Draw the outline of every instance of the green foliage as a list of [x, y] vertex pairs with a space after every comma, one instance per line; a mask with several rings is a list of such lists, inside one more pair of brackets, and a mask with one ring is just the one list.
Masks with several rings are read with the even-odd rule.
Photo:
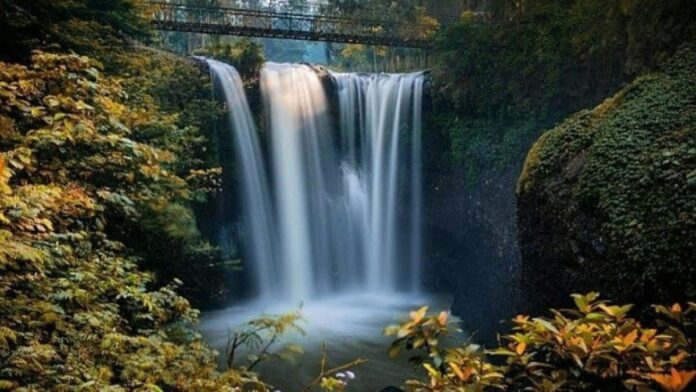
[[[339, 15], [347, 20], [356, 20], [365, 22], [365, 33], [387, 33], [413, 40], [429, 40], [435, 35], [440, 26], [438, 19], [432, 15], [433, 8], [439, 7], [443, 1], [428, 1], [396, 0], [387, 2], [375, 0], [353, 1], [342, 1], [330, 0], [321, 5], [322, 12], [327, 15]], [[327, 47], [327, 59], [331, 68], [346, 70], [352, 72], [410, 72], [427, 68], [427, 50], [412, 48], [367, 45], [358, 43], [346, 44], [330, 43]], [[353, 35], [358, 27], [352, 22], [343, 23], [336, 22], [335, 29]]]
[[593, 105], [626, 81], [649, 69], [674, 52], [681, 43], [696, 38], [696, 30], [691, 22], [696, 14], [693, 2], [676, 0], [663, 2], [636, 0], [617, 2], [592, 0], [563, 2], [553, 1], [495, 1], [491, 6], [491, 15], [483, 19], [464, 15], [460, 22], [442, 30], [435, 39], [433, 81], [436, 101], [436, 114], [451, 119], [441, 121], [447, 126], [450, 142], [449, 154], [451, 167], [464, 167], [473, 179], [489, 168], [507, 168], [519, 163], [538, 130], [549, 126], [574, 111]]
[[259, 44], [248, 39], [240, 39], [232, 44], [228, 43], [214, 43], [209, 46], [195, 51], [195, 54], [214, 58], [232, 65], [236, 68], [244, 80], [256, 80], [260, 69], [265, 61], [263, 47]]
[[133, 129], [163, 119], [145, 110], [124, 105], [125, 95], [117, 79], [102, 77], [93, 62], [83, 56], [36, 53], [31, 67], [2, 63], [0, 69], [0, 299], [0, 383], [4, 389], [22, 387], [32, 390], [134, 390], [229, 390], [254, 376], [236, 373], [216, 374], [213, 353], [203, 345], [188, 325], [198, 316], [186, 300], [173, 292], [180, 282], [152, 291], [152, 275], [138, 271], [136, 261], [127, 255], [121, 242], [114, 239], [114, 228], [130, 226], [121, 222], [137, 222], [149, 206], [189, 199], [193, 193], [184, 180], [167, 167], [175, 161], [173, 153], [132, 139]]
[[122, 85], [127, 94], [125, 102], [130, 105], [144, 108], [148, 116], [156, 116], [161, 120], [140, 123], [132, 127], [132, 138], [169, 151], [177, 158], [167, 168], [186, 181], [191, 191], [190, 200], [160, 200], [147, 206], [141, 213], [141, 219], [124, 231], [121, 240], [141, 257], [144, 265], [156, 272], [158, 281], [166, 282], [177, 277], [184, 282], [182, 292], [198, 306], [223, 301], [228, 293], [225, 279], [226, 271], [230, 270], [228, 261], [224, 259], [219, 249], [211, 246], [200, 237], [197, 219], [191, 208], [206, 202], [210, 194], [219, 191], [221, 169], [217, 168], [217, 121], [224, 111], [211, 97], [212, 90], [207, 72], [194, 61], [152, 49], [142, 48], [130, 53], [122, 53], [116, 56]]
[[[219, 189], [220, 169], [213, 169], [217, 166], [216, 123], [222, 108], [212, 100], [208, 74], [194, 62], [159, 51], [129, 45], [129, 38], [146, 39], [149, 33], [146, 22], [141, 18], [145, 5], [139, 0], [98, 1], [94, 0], [21, 2], [6, 0], [0, 2], [0, 58], [10, 58], [27, 62], [31, 48], [46, 48], [58, 52], [77, 51], [101, 60], [101, 64], [94, 64], [95, 71], [117, 77], [120, 88], [119, 103], [134, 108], [123, 125], [130, 139], [163, 150], [149, 159], [162, 163], [167, 173], [185, 181], [186, 196], [174, 194], [166, 198], [149, 197], [149, 202], [137, 204], [121, 195], [116, 188], [107, 201], [128, 208], [133, 219], [123, 219], [123, 214], [112, 216], [110, 211], [106, 211], [109, 221], [108, 232], [144, 259], [144, 265], [156, 271], [158, 280], [164, 284], [174, 278], [184, 279], [187, 296], [201, 304], [213, 298], [220, 300], [227, 294], [224, 281], [227, 262], [219, 251], [202, 240], [192, 208], [198, 203], [207, 201], [209, 194]], [[84, 161], [84, 165], [101, 165], [101, 160], [94, 162]], [[128, 177], [125, 184], [136, 179]]]
[[621, 3], [594, 0], [569, 2], [545, 1], [520, 1], [517, 12], [494, 21], [466, 18], [439, 34], [436, 41], [436, 65], [434, 74], [438, 89], [447, 97], [452, 97], [457, 108], [471, 114], [513, 118], [520, 114], [546, 116], [560, 110], [564, 112], [569, 104], [584, 104], [594, 99], [623, 79], [623, 74], [635, 75], [652, 67], [666, 54], [671, 54], [683, 42], [694, 38], [694, 28], [690, 22], [695, 12], [693, 4], [687, 1], [671, 1], [658, 3], [642, 0], [634, 0]]
[[[595, 109], [580, 112], [540, 138], [529, 154], [518, 187], [519, 198], [526, 200], [539, 194], [556, 195], [549, 203], [553, 208], [575, 215], [582, 215], [595, 222], [602, 247], [593, 252], [583, 251], [583, 256], [591, 262], [581, 269], [575, 283], [584, 289], [598, 288], [615, 298], [636, 301], [640, 304], [689, 298], [696, 295], [696, 267], [693, 262], [693, 245], [696, 241], [696, 191], [694, 179], [696, 175], [696, 86], [696, 51], [688, 47], [683, 49], [657, 73], [643, 76]], [[587, 240], [582, 228], [571, 226], [568, 239], [584, 249]]]
[[[446, 320], [441, 316], [425, 316], [426, 308], [411, 313], [411, 320], [399, 326], [388, 327], [386, 333], [400, 337], [391, 347], [401, 347], [403, 343], [431, 339], [428, 345], [406, 344], [406, 350], [424, 350], [428, 358], [423, 365], [427, 372], [427, 381], [409, 380], [406, 385], [409, 391], [492, 391], [497, 390], [520, 391], [594, 391], [598, 390], [685, 391], [696, 375], [696, 329], [696, 303], [689, 303], [686, 307], [676, 304], [670, 307], [655, 306], [658, 315], [655, 327], [646, 328], [628, 315], [632, 305], [618, 306], [599, 300], [597, 292], [584, 295], [573, 295], [577, 309], [552, 311], [554, 318], [532, 318], [522, 315], [515, 317], [513, 331], [502, 338], [502, 346], [485, 352], [475, 345], [469, 344], [462, 347], [442, 348], [436, 339], [448, 335], [450, 329], [444, 328]], [[485, 355], [505, 358], [505, 364], [495, 365]]]
[[110, 59], [116, 48], [123, 48], [126, 42], [124, 38], [146, 38], [148, 33], [147, 24], [140, 16], [141, 0], [113, 0], [109, 1], [91, 0], [34, 0], [30, 1], [12, 0], [1, 0], [0, 5], [0, 59], [28, 60], [32, 50], [49, 48], [67, 52], [71, 50], [89, 54], [102, 60]]

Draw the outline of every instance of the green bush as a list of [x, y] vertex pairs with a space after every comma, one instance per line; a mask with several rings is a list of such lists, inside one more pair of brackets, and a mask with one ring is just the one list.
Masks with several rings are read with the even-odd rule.
[[638, 0], [615, 2], [599, 0], [562, 2], [545, 0], [538, 1], [502, 2], [506, 11], [487, 18], [476, 18], [466, 14], [456, 23], [439, 32], [434, 43], [432, 74], [436, 115], [449, 120], [440, 121], [447, 127], [450, 144], [451, 167], [463, 167], [473, 180], [489, 168], [509, 168], [517, 166], [539, 132], [577, 110], [595, 105], [626, 82], [643, 73], [652, 70], [675, 52], [680, 44], [696, 39], [696, 29], [691, 21], [696, 15], [696, 6], [689, 0], [673, 0], [661, 2]]
[[166, 167], [186, 181], [192, 191], [189, 200], [165, 201], [152, 204], [141, 211], [142, 219], [127, 228], [119, 238], [143, 260], [143, 266], [154, 271], [159, 282], [167, 282], [177, 278], [183, 281], [182, 293], [199, 307], [221, 303], [228, 299], [229, 292], [226, 277], [232, 266], [223, 256], [221, 251], [204, 241], [198, 229], [199, 221], [193, 210], [207, 203], [209, 196], [219, 190], [221, 169], [218, 168], [217, 122], [224, 112], [221, 106], [212, 99], [212, 89], [208, 74], [196, 61], [153, 49], [142, 48], [132, 52], [118, 54], [117, 59], [121, 72], [118, 76], [127, 95], [124, 103], [136, 107], [145, 107], [152, 114], [162, 117], [165, 121], [136, 123], [132, 127], [132, 138], [169, 151], [177, 158]]
[[36, 53], [31, 67], [0, 63], [0, 252], [0, 389], [55, 390], [134, 390], [230, 390], [248, 377], [235, 372], [217, 375], [214, 355], [189, 326], [198, 316], [185, 299], [173, 292], [180, 282], [152, 290], [152, 276], [138, 269], [136, 261], [115, 237], [114, 229], [132, 227], [149, 206], [188, 200], [193, 192], [184, 180], [167, 167], [175, 160], [171, 152], [131, 139], [133, 127], [152, 122], [172, 124], [155, 113], [122, 104], [126, 95], [116, 79], [101, 76], [94, 63], [83, 56]]

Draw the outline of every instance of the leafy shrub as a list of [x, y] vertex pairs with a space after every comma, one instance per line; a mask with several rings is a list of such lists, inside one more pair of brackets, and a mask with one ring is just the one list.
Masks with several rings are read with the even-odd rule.
[[481, 348], [477, 345], [468, 343], [459, 347], [445, 348], [443, 341], [460, 331], [455, 322], [450, 319], [448, 313], [442, 312], [437, 315], [427, 315], [428, 307], [423, 307], [410, 313], [410, 319], [402, 324], [388, 326], [383, 333], [389, 336], [398, 337], [392, 344], [389, 350], [390, 357], [395, 358], [405, 351], [409, 352], [409, 361], [415, 365], [421, 366], [427, 371], [427, 381], [414, 379], [406, 381], [406, 388], [410, 391], [429, 391], [482, 390], [489, 387], [494, 388], [501, 387], [502, 374], [500, 368], [487, 362]]
[[238, 349], [244, 347], [259, 351], [255, 353], [247, 355], [248, 365], [243, 367], [250, 371], [261, 362], [276, 358], [290, 361], [294, 361], [297, 355], [303, 355], [303, 348], [295, 344], [287, 344], [279, 351], [274, 351], [275, 347], [273, 347], [281, 336], [291, 331], [297, 332], [304, 335], [304, 331], [298, 323], [303, 319], [298, 311], [278, 316], [266, 316], [251, 320], [245, 324], [245, 328], [234, 332], [227, 345], [226, 360], [227, 368], [234, 368]]
[[[696, 10], [693, 2], [688, 0], [672, 0], [657, 2], [646, 0], [628, 0], [621, 2], [594, 0], [560, 2], [551, 0], [534, 1], [496, 1], [488, 3], [491, 9], [505, 8], [505, 12], [494, 12], [491, 18], [476, 18], [466, 14], [458, 22], [439, 31], [434, 41], [433, 89], [437, 100], [436, 113], [457, 120], [450, 122], [448, 129], [451, 145], [451, 167], [464, 167], [472, 180], [491, 168], [514, 168], [523, 159], [524, 154], [538, 132], [576, 111], [596, 104], [624, 83], [641, 74], [651, 70], [675, 53], [681, 44], [693, 41], [696, 36], [693, 20]], [[483, 148], [469, 150], [475, 153], [473, 158], [461, 151], [474, 143]]]
[[[577, 309], [552, 310], [553, 318], [517, 316], [511, 333], [502, 337], [500, 347], [493, 350], [482, 350], [479, 346], [472, 344], [451, 348], [442, 348], [438, 343], [455, 329], [447, 321], [446, 314], [426, 316], [427, 307], [411, 313], [411, 319], [403, 324], [387, 327], [385, 334], [399, 337], [392, 345], [391, 353], [397, 355], [400, 350], [419, 350], [425, 352], [425, 357], [417, 356], [427, 371], [427, 381], [409, 380], [406, 385], [411, 391], [486, 391], [490, 390], [579, 391], [615, 390], [658, 391], [684, 391], [696, 376], [696, 303], [676, 304], [670, 307], [654, 306], [657, 314], [655, 325], [647, 328], [635, 319], [628, 316], [631, 305], [618, 306], [599, 300], [597, 292], [584, 295], [572, 295]], [[505, 358], [505, 363], [497, 365], [487, 359], [487, 355]]]
[[114, 229], [133, 227], [125, 223], [139, 221], [141, 212], [149, 206], [190, 199], [192, 192], [185, 180], [167, 168], [176, 159], [171, 152], [132, 139], [132, 129], [147, 123], [165, 121], [155, 113], [123, 105], [124, 93], [116, 79], [102, 77], [92, 61], [81, 56], [35, 53], [31, 67], [0, 63], [0, 254], [0, 389], [55, 390], [159, 390], [225, 391], [254, 377], [233, 371], [220, 375], [215, 372], [214, 355], [190, 327], [198, 315], [174, 290], [180, 282], [152, 290], [152, 275], [138, 270], [136, 261], [115, 238]]
[[208, 74], [196, 61], [149, 48], [138, 48], [127, 53], [123, 52], [115, 55], [120, 84], [125, 92], [123, 104], [144, 109], [144, 114], [159, 120], [141, 122], [131, 127], [131, 139], [171, 152], [177, 158], [167, 165], [167, 169], [186, 181], [191, 192], [188, 199], [152, 203], [140, 212], [140, 220], [127, 223], [127, 229], [119, 230], [119, 238], [141, 258], [143, 266], [155, 272], [157, 281], [165, 284], [175, 278], [184, 281], [180, 291], [197, 307], [212, 306], [228, 300], [229, 292], [226, 277], [232, 268], [219, 249], [207, 243], [199, 231], [199, 223], [206, 221], [206, 216], [195, 215], [193, 209], [201, 210], [209, 198], [219, 190], [221, 169], [217, 168], [217, 121], [223, 110], [212, 98], [212, 90]]

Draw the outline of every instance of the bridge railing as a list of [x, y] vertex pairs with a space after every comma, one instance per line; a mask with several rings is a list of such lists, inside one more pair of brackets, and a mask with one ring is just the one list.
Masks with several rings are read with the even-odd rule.
[[158, 29], [216, 34], [224, 34], [323, 41], [399, 46], [423, 47], [427, 45], [429, 36], [434, 32], [433, 26], [422, 25], [370, 19], [357, 19], [326, 15], [231, 7], [213, 7], [197, 6], [161, 1], [148, 1], [148, 16], [153, 26]]

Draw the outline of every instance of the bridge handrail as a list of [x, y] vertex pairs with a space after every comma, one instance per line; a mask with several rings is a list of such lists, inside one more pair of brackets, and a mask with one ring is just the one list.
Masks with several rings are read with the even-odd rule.
[[[228, 33], [233, 34], [235, 28], [243, 35], [254, 35], [254, 31], [258, 32], [258, 36], [273, 37], [284, 34], [294, 39], [307, 39], [319, 37], [323, 40], [337, 40], [341, 42], [357, 42], [363, 40], [369, 43], [382, 42], [386, 45], [426, 46], [426, 36], [435, 30], [432, 26], [388, 20], [368, 19], [361, 19], [317, 13], [307, 14], [292, 12], [242, 8], [238, 7], [190, 5], [178, 2], [170, 2], [158, 0], [144, 1], [148, 7], [148, 17], [153, 25], [157, 28], [168, 30], [196, 31], [220, 34]], [[341, 35], [345, 36], [342, 40]]]
[[394, 21], [390, 20], [370, 19], [360, 19], [359, 21], [351, 17], [331, 16], [320, 14], [306, 14], [282, 11], [271, 11], [259, 9], [250, 9], [234, 7], [212, 7], [196, 5], [189, 5], [181, 3], [173, 3], [162, 1], [146, 1], [145, 4], [156, 6], [160, 6], [164, 9], [178, 9], [186, 11], [193, 11], [209, 13], [230, 13], [241, 16], [246, 16], [279, 19], [308, 20], [316, 20], [342, 22], [348, 22], [352, 24], [369, 25], [377, 27], [390, 26], [390, 27], [401, 26], [407, 26], [415, 30], [419, 28], [423, 28], [430, 27], [425, 25]]

